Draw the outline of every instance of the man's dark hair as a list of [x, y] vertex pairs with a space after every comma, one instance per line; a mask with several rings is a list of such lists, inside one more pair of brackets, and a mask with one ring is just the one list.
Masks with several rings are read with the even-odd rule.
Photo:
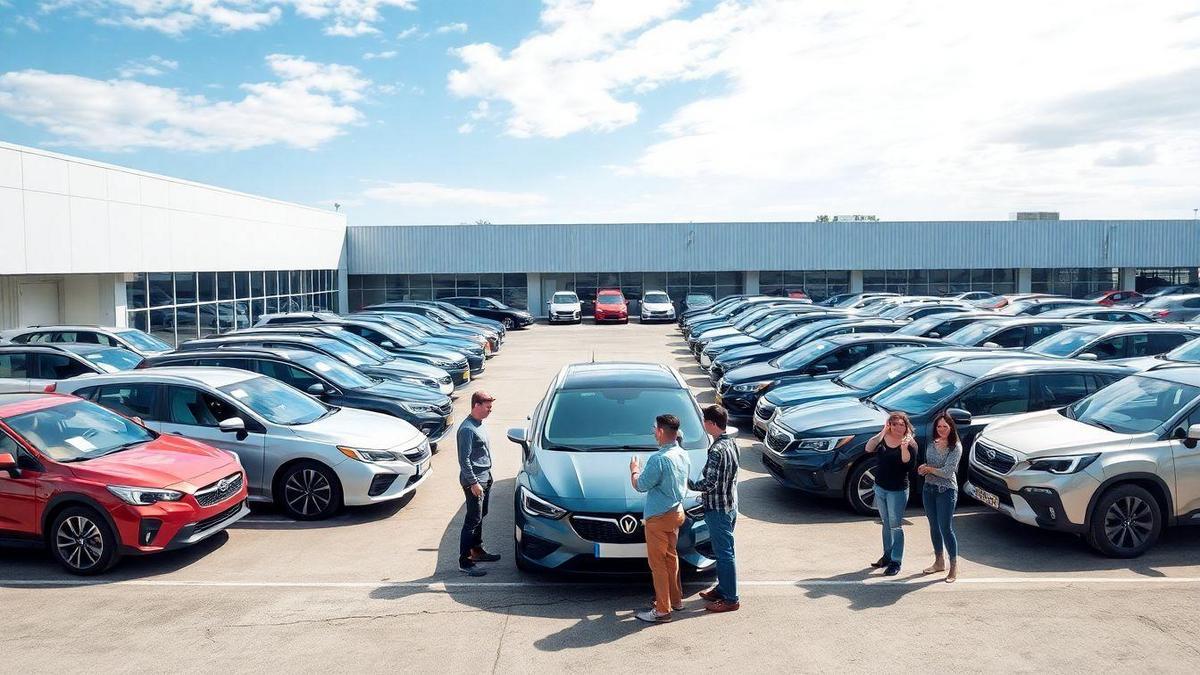
[[471, 399], [471, 403], [472, 407], [496, 400], [491, 395], [481, 390], [473, 393]]
[[656, 425], [657, 427], [677, 434], [680, 427], [680, 421], [678, 417], [672, 414], [664, 414], [656, 416]]
[[704, 421], [710, 422], [722, 429], [726, 429], [728, 422], [728, 414], [726, 409], [722, 405], [712, 404], [703, 408], [703, 417]]

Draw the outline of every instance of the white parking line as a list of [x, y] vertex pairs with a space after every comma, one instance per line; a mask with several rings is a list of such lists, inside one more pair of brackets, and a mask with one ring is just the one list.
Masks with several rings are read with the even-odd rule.
[[[567, 588], [576, 589], [630, 587], [630, 583], [602, 582], [474, 582], [468, 581], [424, 582], [372, 581], [343, 582], [164, 580], [129, 580], [108, 582], [94, 579], [0, 579], [0, 587], [111, 586], [241, 588], [308, 588], [312, 589], [407, 588], [435, 591], [459, 590], [482, 591], [521, 588]], [[1068, 577], [960, 577], [956, 583], [966, 585], [1030, 585], [1037, 584], [1067, 586], [1080, 585], [1200, 585], [1200, 577]], [[812, 587], [894, 586], [923, 585], [941, 581], [941, 576], [930, 576], [902, 579], [887, 579], [875, 577], [863, 579], [740, 580], [739, 586], [770, 588], [791, 588], [802, 590]], [[708, 587], [712, 582], [684, 582], [683, 586]]]

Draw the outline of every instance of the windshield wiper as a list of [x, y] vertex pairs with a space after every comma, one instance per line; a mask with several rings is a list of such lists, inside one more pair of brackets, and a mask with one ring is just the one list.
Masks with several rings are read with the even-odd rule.
[[587, 449], [571, 446], [555, 444], [555, 445], [544, 446], [543, 450], [560, 451], [583, 452], [588, 450]]
[[1079, 420], [1089, 424], [1094, 425], [1114, 433], [1117, 433], [1114, 428], [1107, 424], [1103, 422], [1096, 420]]
[[150, 442], [151, 438], [146, 440], [136, 441], [120, 445], [96, 457], [103, 457], [123, 451], [128, 450], [140, 445]]

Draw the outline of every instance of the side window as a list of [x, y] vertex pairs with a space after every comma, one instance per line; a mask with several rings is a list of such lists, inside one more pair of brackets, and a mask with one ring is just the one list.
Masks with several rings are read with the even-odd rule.
[[994, 380], [980, 384], [958, 399], [957, 404], [952, 406], [964, 409], [976, 416], [1024, 413], [1029, 411], [1030, 388], [1028, 375]]
[[73, 392], [73, 395], [80, 398], [91, 400], [95, 400], [95, 397], [100, 387], [84, 387], [86, 388], [79, 389]]
[[1200, 296], [1195, 298], [1190, 298], [1186, 300], [1182, 303], [1183, 307], [1191, 309], [1200, 308]]
[[30, 378], [28, 364], [29, 359], [26, 353], [8, 353], [0, 354], [0, 378]]
[[1086, 351], [1096, 354], [1099, 360], [1108, 360], [1122, 358], [1127, 356], [1129, 337], [1139, 337], [1137, 336], [1118, 336], [1120, 337], [1110, 338], [1097, 343]]
[[94, 332], [84, 331], [64, 331], [54, 334], [52, 342], [59, 343], [99, 344], [99, 340]]
[[161, 421], [156, 414], [156, 399], [159, 389], [159, 385], [145, 384], [118, 384], [100, 386], [95, 398], [95, 402], [120, 414], [140, 417], [145, 420]]
[[217, 427], [220, 421], [238, 416], [237, 412], [226, 402], [205, 392], [193, 388], [172, 386], [168, 388], [166, 417], [169, 423], [192, 426]]
[[61, 380], [92, 372], [88, 367], [62, 354], [34, 354], [33, 357], [35, 366], [33, 370], [37, 374], [33, 377], [44, 379]]
[[15, 459], [19, 457], [21, 453], [21, 446], [4, 432], [0, 430], [0, 454], [9, 454]]
[[1097, 374], [1093, 376], [1095, 390], [1102, 389], [1118, 381], [1124, 377], [1123, 375], [1111, 374]]
[[993, 337], [989, 341], [995, 343], [1001, 347], [1007, 348], [1020, 347], [1025, 346], [1025, 335], [1026, 331], [1024, 327], [1015, 327], [1003, 331]]
[[311, 374], [299, 368], [287, 364], [271, 361], [254, 361], [254, 371], [283, 382], [302, 391], [306, 391], [313, 384], [323, 383]]
[[1087, 379], [1083, 374], [1067, 373], [1038, 375], [1035, 380], [1038, 387], [1037, 406], [1041, 409], [1059, 408], [1070, 404], [1086, 396], [1089, 392]]
[[[1189, 340], [1194, 336], [1176, 333], [1155, 333], [1149, 335], [1145, 355], [1152, 355], [1160, 354], [1171, 350]], [[1139, 356], [1143, 354], [1131, 354], [1131, 356]]]
[[25, 338], [23, 341], [27, 343], [45, 343], [51, 341], [51, 334], [46, 332], [40, 332], [36, 333], [32, 333], [21, 337]]
[[1027, 344], [1032, 344], [1048, 336], [1056, 333], [1063, 329], [1063, 326], [1058, 324], [1041, 324], [1029, 326], [1029, 341]]
[[111, 336], [99, 333], [88, 333], [94, 338], [96, 343], [107, 346], [116, 347], [122, 347], [121, 343]]

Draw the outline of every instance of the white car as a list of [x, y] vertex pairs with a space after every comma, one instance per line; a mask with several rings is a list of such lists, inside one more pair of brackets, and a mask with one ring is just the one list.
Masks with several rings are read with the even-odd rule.
[[209, 367], [165, 367], [114, 374], [82, 376], [57, 383], [57, 392], [77, 395], [136, 420], [155, 432], [183, 436], [237, 454], [246, 472], [250, 500], [275, 503], [288, 515], [299, 520], [319, 520], [333, 515], [344, 505], [363, 505], [398, 499], [415, 490], [429, 476], [431, 452], [428, 440], [418, 429], [395, 417], [368, 411], [330, 406], [278, 380], [240, 369]]
[[641, 322], [660, 321], [674, 321], [676, 317], [675, 307], [669, 296], [664, 291], [647, 291], [643, 296], [640, 305], [640, 318]]
[[548, 320], [549, 324], [560, 323], [581, 323], [582, 319], [581, 303], [578, 297], [574, 292], [564, 291], [554, 292], [551, 299], [547, 302], [548, 308]]

